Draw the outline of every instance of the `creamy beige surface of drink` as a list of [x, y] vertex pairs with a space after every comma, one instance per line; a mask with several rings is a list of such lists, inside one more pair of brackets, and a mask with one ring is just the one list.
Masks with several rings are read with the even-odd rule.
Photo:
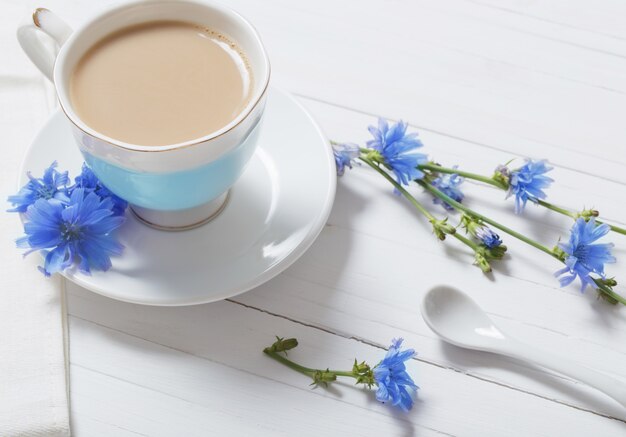
[[200, 138], [216, 131], [230, 123], [248, 105], [252, 79], [245, 56], [235, 44], [217, 32], [189, 23], [168, 21], [144, 24], [127, 28], [106, 37], [91, 48], [78, 63], [71, 77], [70, 89], [72, 105], [78, 116], [92, 129], [113, 139], [136, 145], [153, 146], [176, 144]]

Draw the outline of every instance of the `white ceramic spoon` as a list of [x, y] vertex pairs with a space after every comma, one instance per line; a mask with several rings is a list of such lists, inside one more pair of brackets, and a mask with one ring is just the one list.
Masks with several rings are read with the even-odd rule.
[[605, 393], [626, 408], [626, 384], [606, 375], [555, 355], [549, 352], [537, 349], [513, 338], [502, 332], [482, 309], [468, 296], [459, 290], [445, 286], [437, 286], [429, 291], [425, 296], [422, 302], [422, 316], [429, 327], [446, 342], [460, 347], [499, 354], [539, 365], [580, 381]]

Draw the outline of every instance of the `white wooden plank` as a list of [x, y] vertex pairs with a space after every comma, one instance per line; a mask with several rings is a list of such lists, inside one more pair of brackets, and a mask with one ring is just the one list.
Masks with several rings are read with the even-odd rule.
[[[431, 129], [512, 151], [523, 149], [533, 156], [545, 156], [563, 165], [587, 171], [601, 166], [607, 176], [623, 181], [623, 157], [616, 153], [624, 139], [619, 116], [626, 102], [623, 94], [588, 86], [578, 82], [595, 81], [599, 87], [611, 80], [623, 88], [625, 63], [621, 58], [537, 36], [430, 9], [424, 1], [390, 5], [383, 3], [363, 7], [351, 2], [302, 5], [278, 26], [273, 19], [277, 9], [285, 5], [252, 4], [242, 1], [233, 4], [256, 21], [269, 47], [275, 67], [275, 81], [299, 93], [396, 118], [402, 117]], [[359, 31], [345, 32], [345, 17], [363, 24]], [[316, 20], [325, 22], [322, 33]], [[518, 61], [518, 66], [511, 63], [512, 56]]]
[[[600, 53], [618, 58], [623, 57], [626, 53], [624, 52], [626, 40], [592, 29], [568, 25], [558, 21], [546, 19], [527, 13], [531, 8], [526, 8], [522, 14], [516, 12], [510, 5], [470, 0], [447, 0], [449, 1], [428, 4], [444, 13], [469, 18], [482, 22], [489, 26], [499, 27], [525, 35], [532, 40], [536, 37], [546, 39], [563, 45]], [[543, 59], [547, 62], [563, 61], [568, 65], [577, 65], [574, 57], [568, 56], [567, 47], [557, 58], [551, 60]], [[577, 2], [570, 2], [567, 9], [572, 10], [578, 9], [578, 13], [573, 15], [584, 16], [593, 8], [586, 7]], [[520, 61], [528, 59], [524, 56], [516, 56], [511, 58], [512, 63], [521, 65]], [[600, 76], [613, 73], [599, 68], [594, 71]], [[626, 12], [623, 3], [620, 8], [616, 8], [615, 13], [622, 14]], [[520, 54], [519, 47], [513, 45], [511, 55]], [[574, 71], [572, 76], [562, 76], [563, 80], [574, 79], [578, 71]], [[553, 63], [554, 69], [562, 69], [565, 65]], [[583, 83], [592, 84], [585, 81], [592, 77], [581, 78]], [[606, 87], [608, 83], [601, 84]], [[544, 9], [550, 9], [544, 5]]]
[[[75, 391], [75, 405], [81, 402], [79, 407], [73, 407], [71, 421], [71, 432], [75, 435], [79, 436], [108, 437], [131, 437], [144, 436], [148, 435], [138, 431], [133, 431], [119, 426], [115, 424], [116, 420], [110, 421], [105, 421], [101, 418], [103, 415], [101, 410], [95, 416], [101, 419], [95, 418], [93, 414], [86, 414], [82, 411], [92, 406], [102, 408], [102, 402], [98, 399], [89, 399], [83, 404], [83, 398], [79, 392]], [[79, 384], [86, 379], [92, 390], [96, 390], [97, 384], [94, 380], [80, 377], [80, 370], [74, 371], [75, 378]], [[107, 405], [103, 411], [106, 411], [113, 409]], [[128, 392], [123, 394], [128, 397]]]
[[[260, 350], [275, 334], [299, 337], [301, 345], [289, 355], [304, 362], [322, 366], [351, 363], [355, 356], [370, 361], [377, 361], [384, 352], [377, 348], [227, 302], [184, 308], [157, 308], [125, 304], [73, 289], [69, 300], [71, 313], [73, 398], [81, 409], [92, 400], [98, 403], [76, 417], [77, 424], [85, 414], [95, 419], [114, 422], [126, 429], [151, 435], [173, 435], [168, 431], [175, 429], [187, 435], [259, 435], [346, 435], [414, 435], [450, 435], [513, 436], [573, 434], [580, 428], [602, 430], [607, 436], [622, 429], [623, 423], [578, 410], [442, 368], [414, 360], [407, 365], [422, 388], [418, 403], [410, 414], [402, 414], [375, 402], [370, 395], [345, 383], [326, 390], [309, 388], [307, 379], [264, 356]], [[535, 417], [538, 410], [550, 421]]]
[[592, 6], [583, 0], [555, 0], [548, 2], [517, 0], [470, 0], [472, 4], [490, 7], [511, 13], [520, 15], [527, 18], [554, 24], [560, 26], [565, 30], [569, 28], [606, 36], [618, 40], [626, 40], [626, 32], [624, 28], [622, 18], [626, 12], [624, 8], [624, 3], [618, 0], [610, 0], [594, 1]]

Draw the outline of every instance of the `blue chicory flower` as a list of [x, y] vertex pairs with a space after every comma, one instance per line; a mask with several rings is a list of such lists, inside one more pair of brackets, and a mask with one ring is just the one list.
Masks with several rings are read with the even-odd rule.
[[610, 250], [614, 246], [612, 243], [596, 244], [592, 244], [610, 231], [610, 227], [606, 224], [596, 225], [595, 218], [591, 218], [587, 223], [583, 218], [578, 218], [572, 227], [568, 243], [559, 243], [558, 247], [568, 255], [564, 260], [566, 267], [554, 273], [556, 277], [562, 276], [559, 280], [562, 287], [568, 285], [578, 276], [581, 282], [581, 291], [584, 291], [587, 285], [595, 285], [591, 274], [594, 273], [603, 278], [605, 277], [604, 268], [604, 264], [609, 263], [613, 263], [617, 260], [611, 254]]
[[374, 378], [378, 386], [376, 397], [380, 402], [391, 402], [392, 406], [397, 406], [405, 411], [409, 411], [412, 407], [414, 402], [413, 397], [418, 387], [406, 371], [405, 362], [415, 356], [415, 351], [411, 349], [400, 351], [403, 339], [393, 339], [385, 358], [373, 369]]
[[[457, 202], [462, 202], [464, 195], [459, 187], [465, 179], [457, 174], [445, 174], [438, 177], [431, 182], [433, 186]], [[452, 206], [438, 197], [434, 196], [433, 203], [441, 205], [447, 210], [450, 211], [455, 210]]]
[[40, 249], [45, 253], [44, 267], [39, 269], [47, 276], [62, 271], [74, 264], [83, 272], [89, 274], [91, 270], [108, 270], [111, 266], [110, 256], [122, 254], [123, 246], [117, 242], [112, 233], [124, 223], [124, 217], [113, 215], [114, 204], [110, 198], [102, 199], [93, 192], [87, 192], [82, 188], [75, 188], [72, 193], [67, 205], [42, 199], [38, 199], [25, 213], [26, 223], [24, 224], [25, 236], [17, 240], [18, 247], [31, 249], [27, 254]]
[[499, 235], [489, 228], [484, 226], [481, 226], [476, 228], [475, 232], [475, 236], [481, 241], [483, 245], [489, 249], [493, 249], [494, 248], [502, 245], [502, 241]]
[[544, 175], [554, 168], [547, 166], [546, 160], [526, 160], [526, 163], [520, 168], [510, 172], [509, 181], [509, 190], [506, 198], [515, 195], [515, 212], [518, 214], [522, 212], [528, 200], [535, 202], [539, 199], [545, 199], [546, 195], [543, 189], [547, 188], [554, 180]]
[[345, 171], [345, 167], [349, 167], [351, 169], [354, 161], [359, 157], [360, 153], [360, 149], [358, 145], [353, 143], [342, 143], [344, 144], [333, 145], [333, 152], [335, 160], [337, 173], [338, 176], [342, 176]]
[[410, 181], [423, 178], [424, 173], [417, 168], [418, 165], [423, 164], [427, 162], [427, 156], [417, 151], [423, 144], [417, 137], [417, 133], [406, 134], [407, 127], [407, 123], [400, 121], [390, 127], [384, 119], [380, 118], [378, 121], [378, 127], [370, 126], [368, 128], [374, 139], [367, 142], [367, 146], [378, 151], [383, 158], [385, 164], [389, 166], [395, 175], [399, 183], [408, 185]]
[[53, 202], [65, 203], [69, 202], [69, 195], [67, 185], [69, 182], [68, 172], [60, 172], [56, 170], [57, 162], [55, 161], [45, 170], [42, 178], [36, 178], [32, 176], [30, 172], [27, 173], [29, 180], [25, 186], [21, 188], [17, 194], [9, 196], [8, 201], [15, 207], [7, 211], [12, 212], [24, 213], [30, 205], [32, 205], [39, 199], [49, 200]]
[[102, 183], [88, 166], [84, 162], [82, 169], [81, 174], [75, 178], [75, 188], [84, 188], [86, 193], [93, 192], [103, 199], [108, 198], [113, 202], [113, 211], [114, 215], [123, 215], [128, 205], [126, 201], [120, 198], [113, 193], [105, 186]]

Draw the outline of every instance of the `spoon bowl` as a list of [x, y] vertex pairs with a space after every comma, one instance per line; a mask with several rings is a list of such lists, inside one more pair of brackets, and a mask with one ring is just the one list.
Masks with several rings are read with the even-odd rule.
[[507, 338], [476, 302], [464, 293], [452, 287], [442, 285], [433, 288], [423, 298], [421, 311], [426, 324], [445, 341], [460, 347], [489, 351]]

